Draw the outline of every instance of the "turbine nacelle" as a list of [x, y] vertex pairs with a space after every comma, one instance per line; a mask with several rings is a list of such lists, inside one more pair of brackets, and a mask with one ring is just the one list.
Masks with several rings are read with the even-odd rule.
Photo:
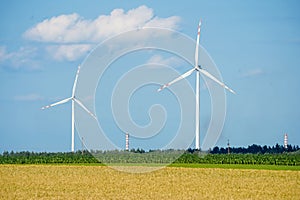
[[203, 68], [199, 65], [197, 67], [196, 65], [194, 69], [196, 69], [194, 70], [201, 72], [199, 71]]

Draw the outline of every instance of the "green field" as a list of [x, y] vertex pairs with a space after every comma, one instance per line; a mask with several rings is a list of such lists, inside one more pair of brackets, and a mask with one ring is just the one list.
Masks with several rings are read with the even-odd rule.
[[[148, 173], [126, 173], [118, 171], [106, 166], [86, 164], [84, 165], [73, 164], [69, 165], [63, 164], [44, 164], [40, 165], [0, 165], [0, 186], [1, 190], [0, 195], [0, 199], [299, 199], [300, 193], [300, 171], [296, 170], [228, 169], [222, 167], [227, 165], [217, 166], [222, 168], [211, 168], [215, 165], [184, 165], [167, 167]], [[125, 168], [141, 171], [150, 168], [145, 166], [126, 166]], [[241, 167], [238, 165], [229, 165], [232, 167]]]

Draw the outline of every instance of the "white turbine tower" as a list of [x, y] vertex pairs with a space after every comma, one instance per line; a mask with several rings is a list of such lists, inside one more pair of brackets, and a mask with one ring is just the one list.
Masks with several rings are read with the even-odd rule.
[[62, 100], [58, 102], [54, 103], [53, 104], [42, 107], [41, 109], [46, 109], [57, 105], [66, 103], [70, 101], [72, 102], [72, 136], [71, 147], [71, 151], [74, 152], [74, 145], [75, 127], [75, 118], [74, 114], [75, 103], [76, 103], [82, 108], [89, 114], [94, 118], [96, 119], [96, 116], [90, 111], [86, 108], [80, 100], [75, 97], [75, 93], [78, 77], [80, 71], [80, 67], [79, 65], [76, 75], [75, 80], [73, 86], [72, 92], [72, 96], [68, 98]]
[[200, 106], [199, 101], [200, 97], [200, 93], [199, 89], [200, 85], [200, 76], [199, 78], [200, 73], [201, 73], [214, 81], [220, 85], [224, 88], [235, 94], [235, 92], [204, 69], [203, 70], [199, 64], [198, 66], [198, 60], [199, 42], [200, 36], [201, 20], [199, 21], [197, 39], [195, 53], [195, 64], [194, 68], [181, 75], [175, 79], [168, 83], [167, 83], [159, 88], [158, 91], [159, 92], [165, 88], [170, 86], [175, 83], [189, 76], [195, 71], [196, 73], [196, 80], [195, 95], [196, 99], [195, 126], [195, 149], [200, 149], [200, 111]]

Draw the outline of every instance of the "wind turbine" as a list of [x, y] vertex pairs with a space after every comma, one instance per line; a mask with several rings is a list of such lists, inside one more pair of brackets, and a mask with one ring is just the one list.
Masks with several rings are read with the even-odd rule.
[[199, 21], [198, 30], [195, 53], [195, 64], [194, 68], [181, 75], [175, 79], [170, 82], [163, 85], [158, 89], [158, 92], [185, 78], [189, 76], [194, 72], [196, 72], [196, 81], [195, 94], [196, 99], [195, 126], [195, 149], [200, 149], [200, 140], [199, 142], [200, 136], [200, 130], [199, 132], [200, 124], [200, 104], [199, 106], [200, 93], [199, 89], [200, 85], [200, 76], [199, 78], [200, 73], [201, 73], [214, 81], [224, 88], [228, 90], [232, 93], [235, 94], [235, 92], [208, 72], [209, 71], [204, 70], [199, 64], [198, 66], [198, 58], [199, 44], [200, 34], [201, 24], [201, 20]]
[[75, 93], [78, 77], [80, 70], [80, 66], [78, 66], [78, 68], [75, 79], [73, 86], [72, 92], [72, 96], [70, 97], [57, 102], [50, 105], [45, 106], [40, 109], [45, 109], [58, 105], [66, 103], [70, 101], [72, 102], [72, 123], [72, 140], [71, 151], [74, 152], [74, 144], [75, 122], [75, 118], [74, 114], [75, 103], [76, 103], [82, 108], [90, 115], [94, 118], [96, 119], [96, 116], [90, 111], [86, 108], [80, 100], [75, 97]]

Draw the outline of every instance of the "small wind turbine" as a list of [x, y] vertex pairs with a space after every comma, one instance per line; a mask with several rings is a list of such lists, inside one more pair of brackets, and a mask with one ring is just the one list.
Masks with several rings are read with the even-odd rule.
[[200, 93], [199, 88], [200, 84], [200, 80], [199, 74], [201, 73], [203, 74], [214, 81], [220, 85], [224, 88], [228, 90], [232, 93], [235, 94], [235, 92], [227, 86], [201, 67], [198, 63], [198, 58], [199, 42], [200, 36], [201, 20], [199, 21], [197, 39], [195, 53], [195, 64], [194, 68], [181, 75], [175, 79], [170, 82], [165, 84], [158, 89], [158, 93], [159, 92], [165, 88], [170, 86], [175, 83], [189, 76], [195, 71], [196, 73], [196, 86], [195, 91], [196, 95], [196, 104], [195, 127], [196, 125], [195, 132], [195, 149], [200, 149], [200, 140], [199, 142], [200, 134], [199, 128], [200, 120], [200, 115], [199, 111], [200, 107], [199, 103]]
[[76, 103], [82, 108], [89, 114], [94, 118], [96, 119], [96, 116], [90, 111], [86, 108], [80, 100], [75, 97], [75, 93], [78, 77], [80, 71], [80, 67], [79, 65], [76, 75], [75, 80], [73, 86], [72, 92], [72, 96], [68, 98], [62, 100], [58, 102], [54, 103], [53, 104], [42, 107], [41, 109], [46, 109], [57, 105], [66, 103], [70, 101], [72, 102], [72, 136], [72, 140], [71, 151], [74, 152], [74, 141], [75, 123], [74, 113], [75, 103]]

